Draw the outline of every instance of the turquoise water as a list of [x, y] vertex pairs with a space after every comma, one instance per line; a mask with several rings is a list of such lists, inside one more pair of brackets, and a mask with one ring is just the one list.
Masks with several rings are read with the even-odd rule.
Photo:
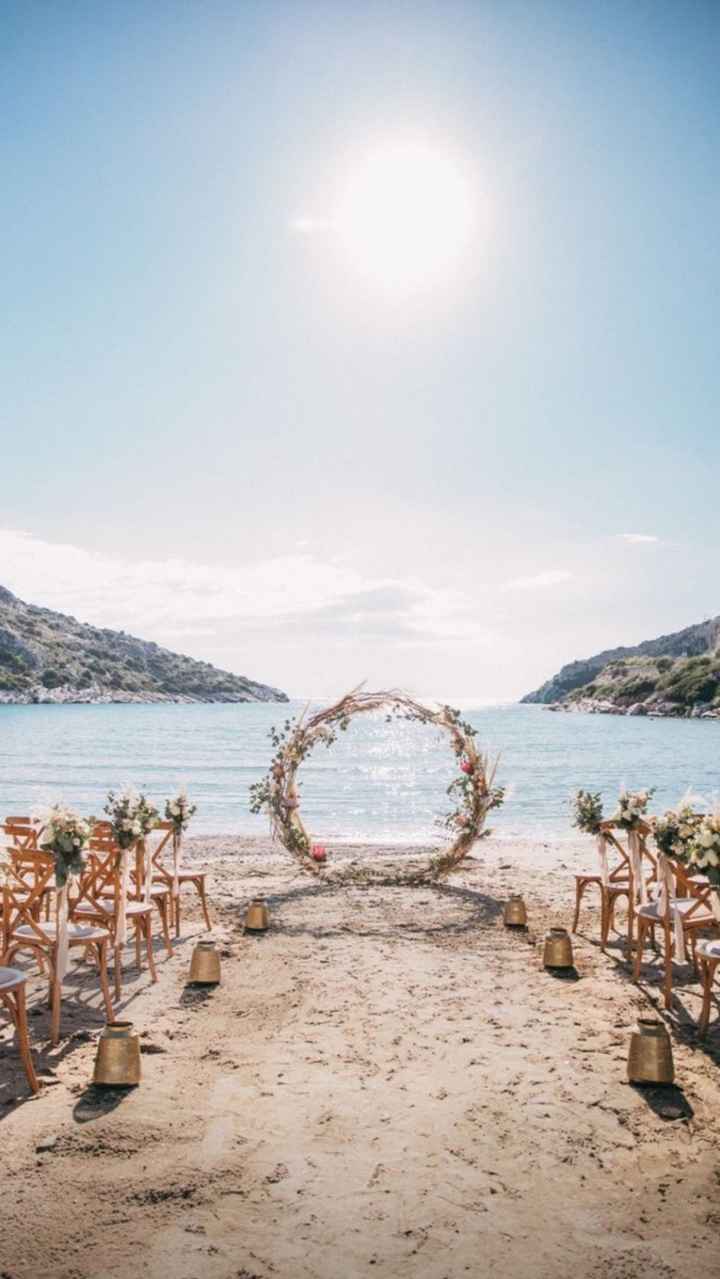
[[[132, 782], [158, 800], [185, 782], [198, 806], [194, 833], [265, 833], [267, 821], [248, 812], [248, 786], [265, 771], [271, 752], [267, 729], [302, 708], [297, 705], [0, 706], [0, 814], [33, 812], [60, 797], [87, 813], [100, 811], [107, 789]], [[720, 721], [683, 721], [551, 713], [540, 707], [510, 705], [463, 709], [489, 751], [502, 753], [499, 781], [511, 788], [504, 808], [492, 816], [496, 833], [537, 838], [572, 837], [568, 809], [569, 796], [581, 785], [604, 792], [610, 806], [620, 785], [658, 787], [654, 808], [676, 801], [689, 786], [709, 796], [720, 790]], [[332, 840], [368, 839], [397, 842], [434, 837], [434, 820], [447, 810], [446, 788], [456, 764], [443, 735], [403, 721], [388, 726], [382, 718], [357, 720], [329, 751], [319, 747], [301, 769], [303, 817], [315, 836]]]

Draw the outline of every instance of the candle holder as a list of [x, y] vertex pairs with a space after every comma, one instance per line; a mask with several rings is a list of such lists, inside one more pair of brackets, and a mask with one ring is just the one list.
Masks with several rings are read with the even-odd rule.
[[563, 970], [572, 969], [574, 965], [573, 953], [571, 939], [566, 928], [551, 928], [546, 935], [544, 946], [543, 963], [545, 968], [553, 970]]
[[629, 1082], [644, 1084], [672, 1084], [674, 1080], [674, 1067], [671, 1041], [664, 1023], [658, 1018], [648, 1017], [639, 1019], [637, 1029], [631, 1036], [628, 1058], [627, 1071]]
[[525, 928], [527, 925], [527, 913], [525, 904], [522, 896], [518, 894], [513, 894], [505, 905], [503, 915], [504, 926], [511, 928]]
[[267, 930], [269, 926], [269, 914], [267, 906], [264, 899], [255, 899], [250, 904], [247, 911], [245, 919], [245, 930], [252, 932], [263, 932]]
[[215, 942], [211, 940], [198, 942], [195, 947], [192, 955], [189, 976], [189, 983], [209, 985], [215, 985], [219, 983], [221, 978], [220, 961], [216, 948]]
[[130, 1087], [139, 1084], [141, 1077], [140, 1043], [137, 1034], [131, 1033], [133, 1024], [124, 1020], [107, 1024], [100, 1037], [98, 1044], [94, 1070], [93, 1081], [96, 1085], [119, 1087]]

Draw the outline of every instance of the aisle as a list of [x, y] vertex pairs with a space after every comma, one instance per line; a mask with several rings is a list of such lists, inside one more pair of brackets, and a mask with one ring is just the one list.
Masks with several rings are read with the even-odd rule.
[[[516, 1279], [569, 1279], [582, 1273], [600, 1279], [717, 1274], [716, 1166], [718, 1069], [707, 1055], [676, 1044], [676, 1065], [695, 1115], [688, 1121], [664, 1122], [624, 1080], [627, 1034], [644, 999], [592, 946], [581, 942], [577, 954], [582, 980], [561, 983], [541, 971], [532, 938], [511, 936], [498, 916], [507, 875], [475, 863], [455, 886], [440, 890], [322, 890], [295, 877], [287, 866], [255, 878], [252, 865], [227, 859], [216, 875], [216, 896], [222, 901], [223, 985], [209, 994], [183, 988], [193, 940], [160, 968], [161, 982], [132, 998], [128, 1012], [144, 1036], [144, 1082], [138, 1090], [110, 1104], [86, 1089], [95, 1047], [83, 1032], [62, 1045], [55, 1066], [59, 1082], [36, 1101], [0, 1114], [4, 1162], [3, 1265], [14, 1279], [124, 1279], [136, 1269], [155, 1279], [335, 1279], [369, 1275], [446, 1279], [506, 1272]], [[259, 890], [274, 896], [272, 933], [256, 939], [241, 936], [234, 898]], [[549, 925], [540, 904], [552, 880], [541, 872], [525, 876], [534, 917]], [[47, 1134], [58, 1138], [51, 1151], [36, 1153], [36, 1143]]]

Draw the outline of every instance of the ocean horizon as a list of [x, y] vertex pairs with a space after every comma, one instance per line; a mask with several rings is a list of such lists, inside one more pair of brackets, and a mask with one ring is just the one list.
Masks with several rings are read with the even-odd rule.
[[[273, 751], [268, 731], [304, 710], [307, 700], [295, 699], [289, 703], [191, 705], [62, 705], [0, 706], [0, 814], [37, 813], [59, 798], [88, 814], [100, 815], [107, 791], [132, 783], [159, 803], [182, 783], [198, 807], [190, 833], [266, 835], [267, 819], [249, 812], [249, 788], [267, 769]], [[579, 786], [602, 791], [609, 813], [620, 786], [656, 788], [652, 811], [661, 811], [691, 789], [711, 804], [718, 791], [718, 722], [550, 713], [544, 708], [507, 702], [469, 705], [467, 699], [453, 699], [478, 732], [478, 743], [492, 755], [500, 754], [498, 782], [509, 789], [504, 806], [492, 815], [491, 828], [498, 837], [560, 841], [578, 838], [570, 816], [570, 799]], [[337, 843], [361, 841], [390, 844], [442, 841], [444, 835], [436, 823], [450, 807], [445, 788], [456, 774], [456, 763], [444, 734], [420, 725], [376, 717], [356, 720], [329, 750], [320, 745], [299, 769], [302, 814], [314, 837]]]

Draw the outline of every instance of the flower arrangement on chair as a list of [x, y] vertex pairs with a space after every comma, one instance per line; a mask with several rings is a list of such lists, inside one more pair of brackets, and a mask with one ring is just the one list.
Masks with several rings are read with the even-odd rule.
[[42, 850], [52, 855], [55, 861], [55, 877], [58, 888], [65, 888], [68, 878], [81, 874], [84, 866], [84, 854], [89, 844], [92, 833], [93, 819], [85, 819], [68, 807], [59, 803], [52, 806], [44, 817], [39, 845]]

